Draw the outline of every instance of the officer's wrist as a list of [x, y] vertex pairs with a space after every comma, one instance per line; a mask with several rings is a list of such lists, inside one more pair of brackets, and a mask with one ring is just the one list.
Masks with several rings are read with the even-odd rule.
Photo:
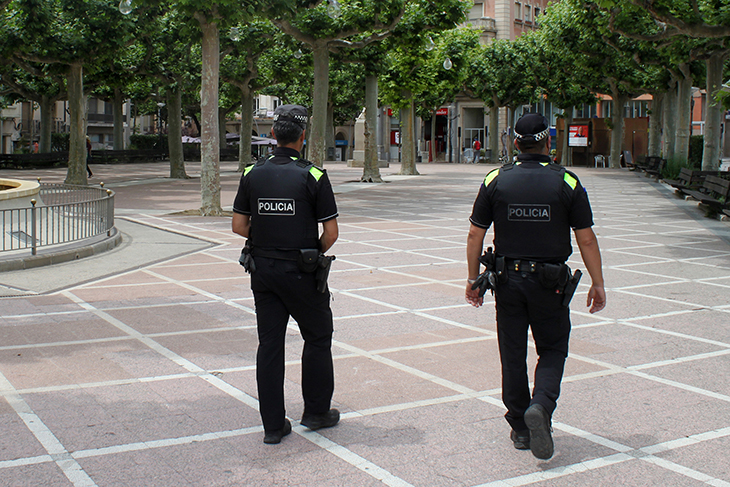
[[475, 283], [477, 279], [476, 278], [474, 279], [468, 278], [467, 280], [468, 284], [473, 284]]

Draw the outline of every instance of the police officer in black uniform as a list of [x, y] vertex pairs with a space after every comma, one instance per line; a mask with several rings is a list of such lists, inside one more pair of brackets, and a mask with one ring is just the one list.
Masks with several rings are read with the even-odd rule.
[[[313, 430], [333, 426], [339, 421], [339, 410], [330, 408], [334, 385], [333, 361], [331, 351], [333, 320], [329, 302], [330, 294], [324, 283], [319, 290], [307, 259], [325, 252], [332, 246], [338, 237], [337, 206], [327, 173], [299, 156], [304, 142], [307, 119], [306, 108], [296, 105], [284, 105], [276, 108], [272, 132], [278, 143], [273, 155], [245, 168], [233, 206], [232, 231], [248, 239], [245, 252], [255, 303], [259, 343], [256, 362], [260, 411], [265, 432], [264, 443], [275, 444], [291, 432], [291, 425], [285, 414], [284, 398], [285, 340], [287, 325], [290, 316], [296, 320], [304, 340], [302, 360], [302, 388], [304, 408], [301, 424]], [[319, 222], [324, 230], [319, 234]]]
[[[570, 329], [569, 308], [564, 301], [570, 279], [570, 272], [565, 263], [572, 252], [570, 229], [573, 229], [582, 257], [592, 281], [586, 300], [592, 314], [604, 308], [606, 300], [600, 251], [596, 237], [591, 228], [593, 224], [592, 213], [586, 192], [575, 174], [550, 161], [549, 123], [540, 113], [528, 113], [515, 124], [515, 144], [521, 152], [513, 163], [505, 165], [488, 173], [474, 203], [467, 243], [468, 278], [465, 300], [477, 308], [484, 302], [479, 289], [471, 289], [479, 275], [483, 241], [488, 228], [494, 223], [494, 260], [497, 273], [494, 287], [496, 306], [498, 339], [502, 369], [503, 401], [508, 411], [505, 416], [512, 429], [510, 436], [516, 449], [530, 449], [537, 458], [548, 459], [553, 455], [554, 447], [551, 432], [551, 419], [559, 393], [568, 347]], [[538, 356], [533, 390], [530, 394], [526, 361], [528, 328], [531, 328]]]

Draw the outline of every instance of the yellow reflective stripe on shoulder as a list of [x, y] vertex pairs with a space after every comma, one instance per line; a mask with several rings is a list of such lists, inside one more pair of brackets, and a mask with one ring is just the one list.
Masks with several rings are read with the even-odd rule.
[[495, 179], [499, 173], [499, 169], [495, 169], [490, 172], [487, 175], [484, 180], [484, 185], [487, 186], [491, 183], [491, 181]]
[[564, 175], [564, 180], [571, 188], [571, 189], [575, 190], [577, 184], [577, 180], [572, 176], [568, 173], [566, 172]]
[[254, 165], [252, 164], [246, 167], [245, 166], [244, 172], [244, 176], [246, 175], [253, 169]]
[[541, 163], [540, 164], [545, 167], [549, 165], [549, 163], [545, 162]]
[[324, 173], [325, 172], [315, 166], [312, 166], [309, 171], [312, 176], [318, 181]]

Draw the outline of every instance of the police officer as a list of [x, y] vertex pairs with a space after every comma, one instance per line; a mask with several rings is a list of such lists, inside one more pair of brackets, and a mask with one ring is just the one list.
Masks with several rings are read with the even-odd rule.
[[[296, 105], [282, 105], [275, 110], [272, 132], [278, 144], [272, 155], [245, 168], [233, 206], [232, 231], [249, 239], [247, 246], [254, 260], [249, 269], [255, 303], [259, 344], [256, 361], [256, 372], [261, 416], [265, 432], [264, 443], [275, 444], [292, 431], [290, 421], [286, 418], [284, 405], [285, 341], [287, 325], [290, 316], [296, 320], [304, 340], [302, 360], [302, 389], [304, 408], [301, 424], [313, 430], [333, 426], [339, 422], [339, 410], [330, 408], [334, 385], [333, 364], [331, 350], [333, 319], [329, 301], [329, 290], [318, 292], [314, 274], [306, 266], [306, 257], [326, 252], [338, 238], [337, 218], [338, 213], [332, 188], [326, 172], [300, 157], [308, 115], [304, 107]], [[318, 223], [322, 224], [323, 230], [320, 236]]]
[[[564, 300], [569, 274], [565, 263], [572, 252], [570, 229], [573, 229], [581, 255], [592, 281], [586, 300], [592, 314], [604, 308], [606, 300], [598, 242], [591, 228], [593, 224], [592, 213], [586, 192], [576, 175], [551, 161], [549, 154], [550, 142], [548, 121], [539, 113], [527, 113], [515, 124], [515, 144], [521, 152], [514, 161], [488, 173], [474, 203], [467, 243], [468, 280], [465, 300], [477, 308], [484, 303], [478, 289], [471, 289], [479, 274], [484, 236], [493, 223], [497, 271], [502, 268], [495, 287], [498, 341], [502, 368], [503, 401], [508, 411], [505, 416], [512, 429], [510, 436], [516, 449], [530, 449], [537, 458], [548, 459], [553, 455], [554, 447], [551, 432], [551, 419], [559, 393], [568, 347], [570, 328], [569, 309]], [[538, 356], [533, 390], [530, 394], [526, 361], [528, 328], [531, 328]]]

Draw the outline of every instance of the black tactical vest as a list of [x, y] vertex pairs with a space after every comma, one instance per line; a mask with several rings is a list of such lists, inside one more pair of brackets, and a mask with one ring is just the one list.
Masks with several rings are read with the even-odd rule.
[[497, 254], [514, 259], [523, 259], [544, 262], [564, 262], [572, 252], [569, 217], [569, 200], [564, 193], [565, 179], [565, 168], [554, 164], [544, 165], [534, 162], [524, 162], [520, 164], [504, 166], [500, 169], [492, 202], [492, 210], [495, 232], [495, 250]]
[[315, 181], [310, 175], [310, 169], [314, 166], [310, 162], [302, 160], [294, 160], [288, 156], [278, 155], [267, 160], [258, 162], [246, 177], [250, 178], [251, 224], [251, 237], [254, 248], [286, 250], [308, 248], [319, 248], [318, 224], [315, 214]]

